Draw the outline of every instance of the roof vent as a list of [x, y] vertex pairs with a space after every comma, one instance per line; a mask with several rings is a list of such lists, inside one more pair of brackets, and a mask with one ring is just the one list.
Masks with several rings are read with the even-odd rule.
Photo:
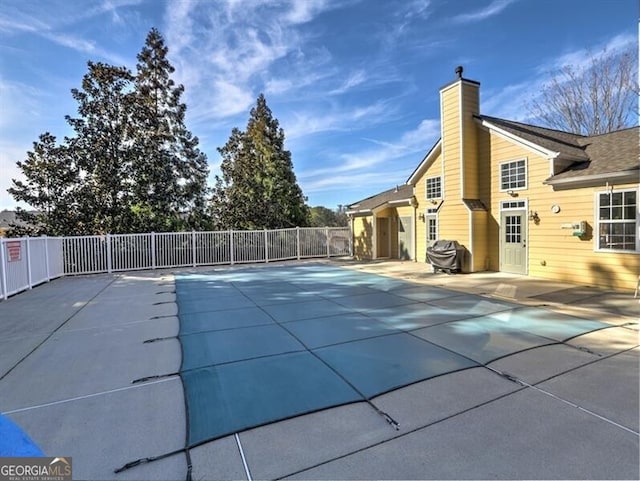
[[457, 66], [455, 70], [455, 72], [457, 76], [458, 79], [462, 79], [463, 67], [461, 66]]

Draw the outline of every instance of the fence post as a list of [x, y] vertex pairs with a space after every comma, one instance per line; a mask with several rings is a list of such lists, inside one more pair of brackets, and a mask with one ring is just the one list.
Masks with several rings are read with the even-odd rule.
[[196, 258], [196, 232], [194, 231], [192, 231], [192, 249], [193, 261], [193, 265], [194, 269], [197, 265]]
[[268, 254], [269, 256], [268, 249], [268, 232], [266, 228], [264, 228], [264, 234], [265, 254], [265, 262], [268, 263], [269, 261], [269, 259]]
[[50, 280], [49, 255], [48, 246], [48, 236], [43, 236], [41, 237], [45, 240], [44, 241], [45, 262], [46, 272], [47, 282], [51, 281]]
[[234, 251], [235, 251], [234, 246], [234, 232], [233, 230], [229, 230], [230, 242], [230, 265], [234, 265], [234, 256], [235, 258]]
[[106, 234], [107, 250], [107, 271], [108, 273], [112, 273], [112, 251], [111, 234]]
[[325, 227], [325, 232], [326, 246], [327, 256], [329, 259], [330, 255], [330, 251], [329, 232], [329, 227]]
[[7, 284], [7, 279], [6, 272], [7, 266], [5, 260], [5, 245], [4, 245], [6, 241], [0, 237], [0, 268], [2, 276], [2, 290], [3, 298], [7, 300], [7, 291], [8, 293]]
[[27, 236], [25, 241], [26, 247], [25, 251], [26, 255], [27, 270], [28, 284], [28, 289], [32, 289], [32, 270], [31, 265], [30, 244], [30, 238]]
[[296, 244], [297, 260], [300, 260], [301, 258], [300, 247], [300, 228], [298, 225], [296, 228]]
[[349, 226], [349, 256], [352, 257], [354, 256], [354, 241], [353, 222], [353, 218]]
[[156, 237], [155, 232], [151, 232], [151, 255], [152, 269], [156, 269]]

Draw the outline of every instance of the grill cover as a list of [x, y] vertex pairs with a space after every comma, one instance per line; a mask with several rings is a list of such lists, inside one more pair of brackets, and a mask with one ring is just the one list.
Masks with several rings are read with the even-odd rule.
[[460, 271], [462, 267], [462, 263], [464, 254], [464, 249], [456, 240], [436, 240], [433, 245], [427, 248], [427, 261], [436, 269], [440, 269], [450, 271]]

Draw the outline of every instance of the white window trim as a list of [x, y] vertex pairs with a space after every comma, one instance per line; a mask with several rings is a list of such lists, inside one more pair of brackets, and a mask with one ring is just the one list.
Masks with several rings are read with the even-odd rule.
[[[524, 212], [526, 227], [524, 239], [526, 243], [526, 250], [525, 254], [526, 258], [525, 262], [526, 266], [526, 276], [529, 272], [529, 266], [530, 254], [529, 250], [530, 242], [529, 243], [530, 230], [527, 218], [527, 212], [529, 212], [529, 198], [523, 198], [516, 200], [506, 200], [500, 201], [499, 208], [499, 269], [502, 270], [503, 266], [503, 255], [502, 257], [504, 243], [503, 230], [505, 226], [502, 223], [502, 213], [511, 211], [516, 212]], [[514, 207], [505, 207], [510, 203], [517, 203], [521, 205]]]
[[[613, 189], [597, 191], [594, 194], [594, 227], [593, 232], [594, 252], [605, 253], [609, 253], [640, 254], [640, 188], [622, 188], [620, 189]], [[636, 238], [635, 236], [636, 246], [635, 250], [614, 249], [600, 248], [599, 245], [600, 219], [599, 220], [600, 198], [600, 194], [610, 194], [628, 192], [636, 191]]]
[[[519, 210], [517, 211], [523, 210], [528, 211], [528, 199], [520, 199], [518, 200], [506, 200], [500, 201], [500, 211]], [[507, 205], [513, 203], [517, 203], [521, 205], [514, 207], [507, 207]]]
[[[443, 197], [443, 176], [441, 175], [437, 175], [435, 176], [430, 176], [425, 178], [425, 199], [428, 201], [442, 199]], [[436, 197], [429, 197], [428, 194], [428, 189], [427, 187], [429, 178], [430, 179], [436, 179], [439, 178], [440, 180], [440, 195]]]
[[[529, 178], [528, 173], [528, 160], [527, 156], [522, 158], [519, 158], [501, 162], [498, 165], [498, 176], [499, 192], [518, 191], [522, 191], [528, 189], [528, 182]], [[514, 163], [520, 161], [524, 161], [525, 169], [525, 179], [524, 186], [515, 188], [502, 188], [502, 165]]]
[[435, 220], [435, 230], [436, 238], [433, 240], [438, 240], [439, 238], [439, 216], [438, 212], [428, 212], [429, 208], [425, 212], [426, 235], [426, 240], [428, 244], [430, 240], [429, 237], [429, 226], [428, 222], [431, 217]]

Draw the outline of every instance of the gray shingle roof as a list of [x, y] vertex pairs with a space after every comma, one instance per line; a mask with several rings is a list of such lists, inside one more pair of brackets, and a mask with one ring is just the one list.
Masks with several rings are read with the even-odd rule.
[[559, 173], [548, 179], [552, 183], [556, 180], [567, 180], [588, 177], [606, 176], [608, 174], [636, 171], [640, 174], [640, 126], [600, 135], [592, 136], [584, 136], [483, 115], [478, 115], [475, 117], [491, 123], [510, 133], [547, 149], [558, 152], [566, 158], [575, 159], [575, 162]]
[[572, 165], [563, 172], [555, 175], [551, 179], [566, 179], [580, 177], [602, 175], [635, 170], [640, 174], [640, 126], [591, 137], [583, 137], [579, 140], [587, 155], [589, 160]]
[[18, 223], [15, 211], [6, 210], [2, 210], [0, 213], [0, 228], [9, 228], [13, 224]]
[[373, 196], [368, 197], [352, 204], [348, 205], [347, 210], [351, 211], [370, 210], [383, 205], [389, 202], [400, 201], [410, 199], [413, 197], [413, 186], [404, 184], [406, 185], [401, 185]]
[[522, 123], [498, 118], [484, 115], [476, 115], [475, 117], [493, 124], [516, 136], [540, 146], [550, 151], [559, 152], [567, 157], [587, 160], [588, 157], [579, 141], [585, 137], [579, 135], [565, 132], [532, 125]]

